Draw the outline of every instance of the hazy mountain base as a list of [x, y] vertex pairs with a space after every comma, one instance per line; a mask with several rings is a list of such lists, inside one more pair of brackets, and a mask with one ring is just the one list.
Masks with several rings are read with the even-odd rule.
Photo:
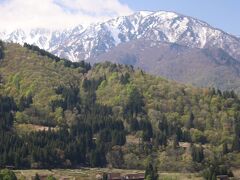
[[187, 84], [191, 84], [198, 87], [214, 87], [223, 90], [233, 90], [238, 93], [240, 92], [240, 65], [239, 61], [232, 57], [222, 49], [214, 48], [203, 49], [195, 48], [191, 48], [173, 43], [169, 43], [149, 41], [142, 39], [131, 41], [126, 43], [122, 43], [108, 51], [87, 61], [93, 62], [102, 62], [106, 60], [115, 63], [131, 65], [144, 69], [147, 72], [156, 75], [164, 77], [168, 79]]
[[[51, 166], [48, 157], [57, 159], [55, 166], [63, 167], [90, 166], [108, 166], [126, 168], [145, 168], [148, 161], [153, 161], [160, 170], [175, 171], [199, 171], [207, 167], [209, 163], [214, 163], [218, 166], [231, 167], [240, 165], [239, 158], [239, 113], [240, 107], [239, 100], [233, 92], [222, 92], [211, 89], [200, 89], [182, 85], [149, 75], [140, 70], [135, 70], [129, 66], [107, 63], [97, 64], [87, 71], [84, 67], [66, 67], [63, 60], [56, 62], [38, 53], [15, 44], [4, 44], [4, 58], [1, 62], [0, 69], [3, 80], [1, 91], [3, 95], [13, 96], [17, 106], [13, 113], [15, 124], [34, 124], [58, 127], [49, 132], [37, 132], [25, 137], [29, 144], [37, 148], [39, 144], [34, 144], [34, 138], [49, 137], [44, 139], [44, 144], [41, 150], [47, 154], [46, 159], [39, 160], [39, 155], [33, 152], [23, 157], [28, 163], [24, 166], [20, 164], [18, 168], [25, 167], [32, 167], [43, 168], [47, 166]], [[93, 133], [87, 136], [91, 144], [84, 153], [86, 160], [74, 163], [75, 157], [69, 157], [69, 152], [73, 153], [71, 147], [78, 142], [75, 138], [74, 132], [81, 133], [89, 128]], [[122, 133], [121, 121], [124, 126], [124, 131], [127, 136], [126, 143], [121, 139], [123, 134], [117, 140], [113, 138], [116, 134], [115, 128], [120, 128]], [[79, 93], [71, 95], [61, 94], [61, 88], [67, 86], [70, 93], [78, 86]], [[70, 137], [73, 144], [67, 149], [62, 148], [69, 143], [62, 139], [63, 133]], [[100, 105], [100, 110], [95, 112], [90, 106]], [[30, 104], [24, 105], [26, 98], [32, 96]], [[104, 147], [102, 154], [95, 151], [103, 145]], [[2, 157], [8, 156], [3, 145]], [[82, 129], [77, 123], [85, 123], [79, 125], [86, 125], [87, 129]], [[101, 155], [107, 161], [95, 160]], [[101, 122], [104, 128], [94, 127]], [[95, 116], [90, 116], [85, 112], [89, 110]], [[79, 101], [72, 101], [72, 96], [76, 96]], [[105, 127], [109, 123], [113, 124], [113, 128]], [[83, 151], [77, 150], [76, 157]], [[68, 128], [69, 133], [60, 128]], [[6, 163], [14, 163], [10, 158]], [[9, 135], [15, 132], [7, 130]], [[67, 102], [66, 108], [64, 102]], [[71, 128], [80, 128], [78, 130]]]

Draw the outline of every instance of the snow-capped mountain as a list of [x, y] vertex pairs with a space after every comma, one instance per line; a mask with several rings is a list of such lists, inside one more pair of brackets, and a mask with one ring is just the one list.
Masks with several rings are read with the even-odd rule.
[[227, 52], [233, 57], [240, 60], [240, 39], [215, 28], [204, 22], [193, 18], [172, 12], [161, 11], [153, 12], [141, 11], [128, 16], [119, 17], [102, 23], [93, 24], [87, 27], [84, 27], [80, 25], [71, 29], [55, 31], [47, 30], [49, 29], [35, 29], [28, 31], [24, 31], [20, 29], [10, 32], [1, 32], [0, 37], [2, 40], [10, 42], [16, 42], [22, 44], [25, 42], [36, 45], [57, 55], [75, 61], [85, 59], [94, 58], [101, 54], [106, 52], [120, 44], [126, 42], [139, 39], [150, 40], [154, 42], [161, 42], [174, 43], [195, 48], [207, 48], [211, 47], [220, 48]]

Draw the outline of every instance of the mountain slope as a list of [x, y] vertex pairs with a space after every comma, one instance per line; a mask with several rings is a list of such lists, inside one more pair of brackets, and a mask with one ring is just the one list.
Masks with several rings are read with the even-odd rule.
[[[3, 40], [17, 42], [21, 44], [25, 42], [39, 46], [39, 47], [49, 51], [58, 56], [69, 59], [73, 61], [78, 61], [84, 59], [90, 62], [100, 62], [107, 59], [119, 63], [132, 64], [154, 74], [163, 76], [180, 82], [189, 83], [199, 86], [212, 86], [224, 90], [234, 90], [239, 91], [239, 67], [238, 63], [240, 60], [240, 39], [213, 27], [206, 23], [197, 19], [172, 12], [161, 11], [157, 12], [151, 12], [141, 11], [128, 16], [120, 17], [101, 23], [93, 24], [88, 27], [79, 26], [69, 29], [58, 31], [52, 31], [45, 29], [36, 29], [26, 32], [22, 30], [17, 30], [13, 32], [1, 32], [0, 36]], [[177, 45], [181, 47], [181, 54], [173, 48], [167, 48], [158, 44], [169, 44], [169, 47]], [[128, 50], [129, 46], [134, 53]], [[135, 55], [140, 60], [134, 59]], [[138, 47], [144, 46], [143, 50]], [[142, 61], [136, 63], [134, 61]]]
[[141, 68], [150, 73], [183, 83], [190, 84], [201, 87], [215, 87], [224, 90], [234, 90], [239, 93], [240, 89], [240, 65], [239, 61], [233, 58], [221, 49], [215, 48], [204, 49], [192, 48], [171, 43], [157, 43], [140, 39], [138, 40], [120, 44], [109, 51], [100, 55], [96, 58], [90, 59], [91, 62], [99, 62], [108, 61], [116, 63], [126, 64]]
[[45, 29], [36, 29], [26, 32], [20, 29], [12, 32], [1, 32], [0, 37], [5, 41], [11, 41], [19, 43], [25, 42], [39, 46], [39, 47], [71, 60], [86, 59], [90, 57], [94, 57], [114, 47], [120, 43], [143, 38], [146, 40], [150, 40], [158, 42], [164, 42], [175, 43], [189, 47], [204, 48], [212, 47], [224, 49], [227, 52], [233, 57], [238, 59], [240, 56], [239, 50], [240, 46], [240, 42], [238, 38], [212, 27], [208, 24], [202, 21], [186, 16], [172, 12], [161, 11], [157, 12], [148, 12], [140, 11], [129, 16], [119, 17], [103, 23], [93, 24], [85, 28], [80, 25], [71, 29], [59, 31], [52, 31]]
[[[233, 145], [239, 140], [240, 108], [240, 102], [234, 92], [223, 92], [212, 89], [202, 89], [180, 84], [147, 74], [139, 69], [134, 69], [130, 66], [113, 64], [108, 62], [95, 64], [91, 69], [86, 63], [76, 64], [62, 60], [57, 61], [41, 51], [27, 46], [23, 47], [10, 43], [3, 43], [3, 57], [0, 61], [0, 77], [4, 78], [0, 88], [0, 140], [2, 145], [0, 149], [1, 166], [12, 164], [20, 168], [60, 168], [78, 167], [83, 165], [95, 167], [111, 165], [120, 168], [144, 168], [148, 160], [154, 157], [153, 161], [158, 165], [159, 170], [190, 171], [198, 171], [205, 168], [205, 161], [209, 161], [217, 151], [223, 158], [221, 162], [225, 165], [238, 166], [239, 149]], [[10, 118], [15, 125], [45, 125], [44, 129], [53, 126], [54, 130], [42, 131], [20, 136], [13, 131], [12, 124], [7, 122]], [[197, 159], [188, 152], [196, 147], [204, 148], [204, 157]], [[193, 144], [190, 149], [185, 150], [179, 143]], [[229, 147], [227, 154], [223, 155], [222, 149], [223, 143]], [[16, 105], [11, 107], [12, 100]], [[133, 141], [129, 140], [129, 136], [133, 138]]]

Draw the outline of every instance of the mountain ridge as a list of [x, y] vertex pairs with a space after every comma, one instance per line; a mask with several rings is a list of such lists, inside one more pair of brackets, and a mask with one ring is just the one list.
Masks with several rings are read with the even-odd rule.
[[[22, 44], [25, 42], [36, 45], [55, 54], [73, 61], [77, 61], [83, 59], [87, 59], [107, 51], [120, 43], [133, 40], [133, 39], [146, 38], [155, 41], [160, 41], [184, 44], [191, 47], [197, 47], [202, 48], [209, 45], [207, 40], [207, 36], [205, 31], [210, 29], [214, 33], [215, 38], [219, 36], [226, 41], [230, 39], [238, 42], [239, 49], [240, 45], [240, 42], [238, 38], [219, 29], [211, 26], [207, 23], [194, 18], [177, 13], [168, 11], [158, 11], [154, 12], [148, 11], [140, 11], [128, 16], [121, 16], [104, 22], [93, 24], [84, 28], [81, 24], [71, 29], [58, 31], [59, 30], [51, 30], [38, 28], [25, 32], [19, 29], [10, 33], [1, 32], [0, 37], [3, 41], [16, 42]], [[240, 53], [232, 52], [228, 49], [227, 49], [233, 57], [240, 57]], [[219, 41], [208, 39], [220, 47], [224, 45]], [[185, 38], [189, 36], [189, 40]], [[174, 30], [171, 32], [171, 27]]]

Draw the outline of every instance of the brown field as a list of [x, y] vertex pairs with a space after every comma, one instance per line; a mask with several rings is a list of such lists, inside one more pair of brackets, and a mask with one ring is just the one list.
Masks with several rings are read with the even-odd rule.
[[[43, 126], [31, 124], [19, 124], [15, 123], [14, 126], [15, 130], [19, 133], [21, 134], [22, 133], [28, 133], [32, 131], [45, 131], [43, 130], [47, 131], [49, 127], [47, 126]], [[57, 128], [51, 128], [53, 130]]]
[[[45, 175], [52, 175], [58, 179], [66, 179], [85, 180], [92, 180], [96, 179], [96, 175], [104, 172], [109, 173], [113, 172], [116, 173], [121, 173], [122, 175], [126, 174], [137, 173], [142, 173], [145, 171], [137, 170], [126, 170], [118, 169], [98, 168], [84, 168], [80, 169], [64, 169], [44, 170], [15, 170], [15, 174], [16, 173], [18, 178], [29, 179], [32, 177], [34, 177], [37, 172], [40, 176]], [[160, 180], [185, 180], [189, 179], [196, 180], [204, 180], [196, 174], [190, 173], [159, 173]]]

